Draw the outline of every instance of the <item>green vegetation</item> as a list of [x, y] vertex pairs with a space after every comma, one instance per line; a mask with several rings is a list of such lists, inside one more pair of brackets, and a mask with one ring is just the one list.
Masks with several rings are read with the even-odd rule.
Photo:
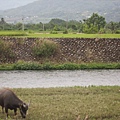
[[27, 36], [26, 32], [20, 31], [0, 31], [0, 36]]
[[4, 63], [5, 62], [7, 62], [12, 59], [15, 59], [15, 53], [13, 51], [12, 47], [12, 43], [7, 42], [0, 40], [0, 61]]
[[88, 33], [93, 33], [104, 32], [105, 34], [105, 31], [101, 31], [103, 28], [104, 30], [104, 28], [106, 24], [105, 18], [101, 16], [100, 17], [97, 13], [93, 13], [93, 14], [90, 18], [82, 20], [84, 21], [82, 32], [86, 33], [90, 34]]
[[30, 34], [29, 32], [28, 36], [25, 37], [41, 38], [120, 38], [120, 34], [77, 34], [73, 33], [65, 34], [60, 33], [56, 34], [42, 33], [37, 34], [39, 33], [32, 33]]
[[[59, 19], [52, 19], [48, 22], [50, 23], [44, 23], [40, 22], [35, 24], [29, 23], [24, 24], [24, 28], [22, 23], [12, 24], [6, 23], [4, 19], [5, 18], [1, 18], [0, 25], [0, 30], [4, 30], [15, 31], [23, 30], [29, 32], [27, 33], [38, 32], [44, 32], [49, 31], [49, 33], [54, 34], [56, 34], [60, 32], [65, 34], [73, 32], [74, 33], [80, 33], [95, 34], [99, 33], [106, 34], [120, 34], [120, 22], [116, 22], [110, 21], [112, 22], [107, 23], [104, 17], [97, 14], [98, 13], [93, 13], [90, 18], [84, 19], [79, 21], [73, 20], [67, 21]], [[7, 34], [7, 32], [6, 31], [6, 35], [9, 35], [11, 34]], [[24, 35], [26, 34], [24, 33], [20, 33]], [[5, 34], [0, 34], [0, 36], [3, 35]], [[17, 34], [18, 33], [14, 34], [17, 35]], [[18, 36], [20, 34], [19, 32]]]
[[43, 57], [47, 58], [46, 57], [54, 56], [57, 51], [57, 49], [59, 49], [57, 44], [55, 42], [45, 39], [47, 40], [36, 41], [36, 42], [32, 49], [33, 53], [37, 58]]
[[57, 34], [53, 34], [53, 32], [45, 31], [47, 32], [38, 32], [40, 33], [36, 32], [29, 32], [25, 31], [27, 32], [13, 31], [0, 31], [0, 36], [13, 36], [22, 37], [37, 38], [120, 38], [120, 34], [89, 34], [79, 33], [69, 32], [68, 34], [60, 33], [62, 32], [57, 32]]
[[76, 70], [83, 69], [81, 70], [88, 69], [120, 69], [120, 63], [110, 63], [112, 64], [108, 63], [91, 63], [85, 64], [87, 63], [79, 64], [71, 63], [57, 64], [43, 63], [45, 64], [32, 63], [22, 62], [22, 64], [18, 62], [18, 64], [17, 62], [14, 66], [14, 69], [21, 70]]
[[[63, 38], [61, 37], [68, 38], [89, 38], [120, 38], [120, 22], [112, 22], [106, 23], [105, 19], [104, 17], [97, 14], [98, 13], [93, 13], [90, 18], [78, 21], [75, 20], [67, 21], [59, 19], [53, 19], [48, 23], [42, 23], [42, 22], [34, 24], [30, 23], [24, 24], [24, 30], [23, 28], [23, 24], [21, 23], [13, 24], [9, 24], [5, 22], [4, 18], [1, 18], [0, 25], [0, 36], [19, 36], [34, 37], [51, 38]], [[23, 30], [25, 31], [20, 31]]]
[[1, 64], [0, 66], [0, 70], [13, 70], [14, 67], [13, 64]]
[[78, 70], [93, 69], [120, 69], [120, 63], [83, 63], [79, 64], [71, 63], [58, 64], [48, 63], [42, 63], [42, 64], [35, 62], [30, 62], [18, 61], [17, 63], [11, 64], [6, 64], [0, 65], [0, 70]]
[[[26, 24], [25, 23], [24, 28], [22, 23], [13, 24], [9, 24], [5, 22], [4, 18], [1, 18], [0, 25], [0, 36], [13, 36], [21, 37], [26, 38], [24, 37], [37, 38], [46, 38], [44, 39], [51, 38], [120, 38], [120, 33], [119, 35], [120, 27], [120, 22], [116, 23], [112, 22], [108, 23], [107, 24], [104, 17], [99, 15], [95, 13], [93, 13], [91, 17], [82, 21], [76, 21], [74, 20], [70, 21], [66, 21], [59, 19], [53, 19], [48, 23], [40, 23], [42, 22], [35, 24]], [[7, 42], [3, 42], [1, 37], [0, 46], [0, 63], [15, 63], [11, 65], [4, 65], [0, 65], [0, 69], [12, 69], [39, 70], [43, 70], [47, 69], [49, 70], [53, 70], [60, 69], [58, 70], [71, 69], [119, 69], [120, 67], [119, 63], [102, 63], [95, 64], [97, 63], [91, 63], [87, 64], [87, 63], [83, 64], [65, 63], [62, 64], [62, 58], [63, 56], [59, 54], [56, 55], [57, 52], [59, 52], [59, 46], [55, 43], [51, 41], [45, 40], [39, 42], [37, 41], [34, 45], [30, 45], [30, 51], [27, 53], [29, 54], [31, 53], [29, 60], [31, 61], [35, 60], [40, 62], [44, 64], [42, 64], [33, 62], [17, 62], [16, 64], [15, 61], [20, 60], [23, 59], [23, 54], [20, 54], [20, 59], [19, 58], [19, 56], [15, 55], [15, 51], [13, 52], [14, 47], [11, 43]], [[17, 43], [17, 47], [26, 47], [27, 43], [26, 42], [25, 44], [23, 40], [18, 40]], [[49, 63], [49, 61], [54, 61], [52, 62], [54, 63]], [[60, 58], [59, 60], [55, 58]], [[16, 56], [18, 59], [15, 59]], [[57, 64], [55, 63], [54, 62], [57, 62]], [[20, 31], [23, 30], [25, 31]]]
[[[29, 109], [29, 113], [27, 116], [26, 120], [76, 120], [80, 114], [81, 119], [85, 118], [86, 114], [87, 116], [88, 114], [89, 120], [119, 120], [120, 118], [120, 108], [119, 110], [120, 102], [120, 87], [118, 86], [101, 86], [97, 87], [93, 86], [89, 87], [79, 87], [75, 86], [77, 87], [59, 88], [40, 88], [26, 89], [28, 88], [23, 89], [21, 88], [17, 89], [13, 89], [13, 90], [23, 101], [28, 102], [31, 100], [31, 103]], [[5, 118], [5, 114], [0, 113], [0, 118], [4, 119]], [[13, 111], [8, 110], [12, 119], [13, 117]], [[20, 114], [18, 111], [18, 118], [20, 118]]]

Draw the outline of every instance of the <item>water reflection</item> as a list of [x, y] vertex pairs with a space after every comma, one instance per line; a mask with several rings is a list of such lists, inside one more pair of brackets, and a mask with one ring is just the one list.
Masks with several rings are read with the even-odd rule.
[[61, 71], [57, 70], [59, 71], [0, 71], [0, 87], [20, 88], [28, 88], [45, 87], [45, 88], [52, 87], [58, 87], [75, 86], [82, 86], [97, 85], [95, 86], [104, 85], [108, 85], [112, 86], [115, 85], [119, 85], [120, 87], [120, 70], [84, 70], [66, 71], [68, 70]]

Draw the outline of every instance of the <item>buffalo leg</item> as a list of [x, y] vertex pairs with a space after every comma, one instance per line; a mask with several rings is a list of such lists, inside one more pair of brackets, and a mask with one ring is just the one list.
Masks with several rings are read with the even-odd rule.
[[2, 112], [4, 115], [4, 107], [2, 105]]
[[8, 109], [9, 108], [5, 107], [5, 112], [7, 116], [8, 119]]
[[17, 108], [15, 108], [14, 111], [15, 117], [13, 118], [17, 120]]
[[14, 111], [15, 117], [17, 114], [17, 108], [15, 108]]

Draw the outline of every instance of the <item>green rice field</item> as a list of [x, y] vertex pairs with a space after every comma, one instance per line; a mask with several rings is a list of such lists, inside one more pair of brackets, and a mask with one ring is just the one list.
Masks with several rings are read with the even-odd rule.
[[60, 34], [61, 33], [57, 34], [41, 33], [33, 33], [35, 34], [31, 33], [33, 34], [28, 34], [28, 37], [32, 37], [45, 38], [120, 38], [120, 34], [76, 34], [78, 33], [74, 34], [75, 33], [63, 34], [62, 33]]
[[36, 32], [38, 33], [34, 32], [30, 33], [26, 31], [0, 31], [0, 36], [15, 36], [22, 37], [22, 36], [26, 37], [30, 37], [45, 38], [120, 38], [120, 34], [90, 34], [76, 33], [63, 34], [63, 33], [54, 34], [50, 34], [50, 32], [46, 32], [40, 33], [42, 32]]

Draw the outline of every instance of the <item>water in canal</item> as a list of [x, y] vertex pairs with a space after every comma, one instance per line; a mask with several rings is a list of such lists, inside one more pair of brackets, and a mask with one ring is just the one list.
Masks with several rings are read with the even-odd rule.
[[40, 88], [45, 87], [43, 88], [54, 87], [60, 87], [77, 86], [88, 86], [93, 85], [97, 86], [101, 85], [105, 86], [107, 85], [112, 86], [116, 85], [120, 86], [120, 70], [83, 70], [79, 70], [71, 71], [66, 70], [62, 71], [57, 70], [55, 71], [0, 71], [0, 87], [18, 88]]

